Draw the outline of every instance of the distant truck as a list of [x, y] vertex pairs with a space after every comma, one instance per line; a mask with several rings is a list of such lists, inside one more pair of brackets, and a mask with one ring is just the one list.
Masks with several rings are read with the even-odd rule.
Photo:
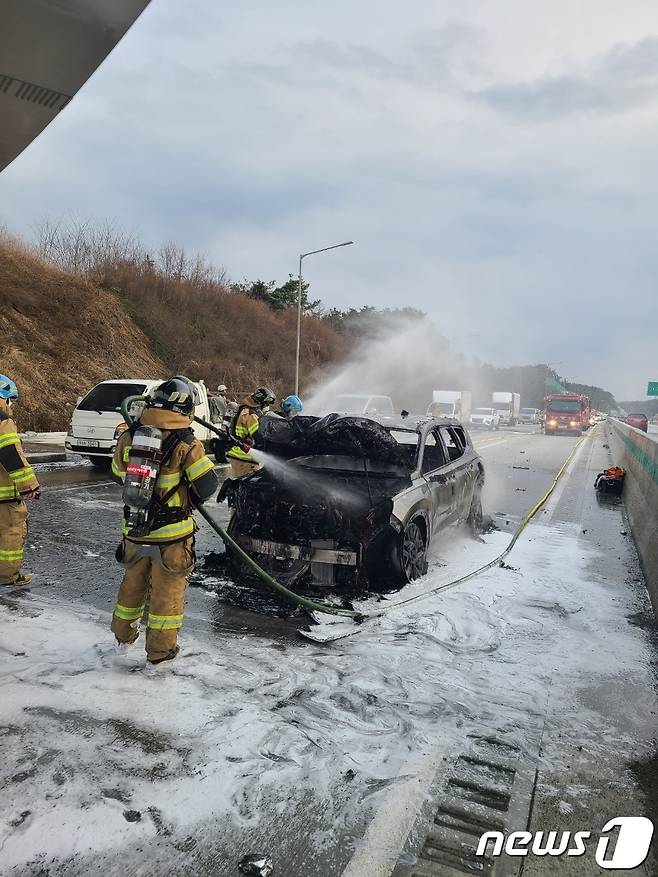
[[575, 393], [561, 393], [547, 395], [544, 400], [545, 408], [545, 423], [544, 430], [546, 435], [572, 432], [579, 435], [590, 427], [590, 413], [591, 409], [589, 397]]
[[519, 421], [520, 407], [520, 394], [506, 391], [494, 391], [492, 395], [492, 406], [499, 415], [501, 424], [508, 425], [514, 425]]
[[[119, 379], [103, 381], [90, 390], [86, 395], [78, 400], [65, 441], [65, 447], [68, 452], [89, 458], [95, 468], [109, 470], [118, 437], [127, 427], [121, 412], [121, 404], [126, 397], [146, 395], [165, 379]], [[203, 381], [194, 382], [200, 396], [200, 403], [196, 408], [195, 414], [206, 421], [210, 421], [210, 415], [207, 390]], [[207, 428], [195, 423], [193, 427], [196, 436], [208, 447], [214, 436]], [[139, 415], [142, 411], [133, 409], [130, 414]], [[135, 403], [137, 408], [143, 408], [143, 403]]]
[[453, 418], [465, 422], [469, 420], [471, 412], [472, 400], [472, 395], [470, 391], [434, 390], [432, 401], [428, 407], [427, 413], [436, 417], [444, 417]]

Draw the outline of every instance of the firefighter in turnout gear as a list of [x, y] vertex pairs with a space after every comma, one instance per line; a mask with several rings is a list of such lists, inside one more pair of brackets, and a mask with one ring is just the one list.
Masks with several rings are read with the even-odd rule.
[[237, 480], [256, 471], [260, 466], [251, 453], [260, 424], [260, 418], [274, 403], [276, 398], [273, 392], [267, 387], [260, 387], [251, 394], [243, 398], [240, 403], [231, 433], [239, 441], [225, 455], [231, 465], [231, 480]]
[[39, 498], [39, 485], [34, 472], [25, 457], [12, 415], [13, 401], [18, 398], [18, 390], [14, 381], [0, 373], [0, 585], [26, 585], [30, 580], [30, 576], [21, 572], [27, 528], [28, 513], [25, 501]]
[[194, 506], [213, 496], [219, 484], [212, 463], [206, 455], [202, 444], [194, 435], [191, 425], [198, 394], [194, 385], [181, 377], [174, 377], [155, 388], [139, 421], [119, 437], [112, 464], [113, 475], [124, 484], [124, 503], [130, 498], [131, 504], [125, 506], [122, 524], [123, 540], [117, 551], [117, 559], [126, 569], [113, 614], [111, 628], [119, 643], [133, 643], [139, 635], [139, 625], [148, 599], [146, 646], [147, 660], [153, 664], [175, 658], [178, 652], [177, 637], [184, 615], [184, 596], [187, 580], [195, 565], [194, 533], [197, 529], [192, 513]]

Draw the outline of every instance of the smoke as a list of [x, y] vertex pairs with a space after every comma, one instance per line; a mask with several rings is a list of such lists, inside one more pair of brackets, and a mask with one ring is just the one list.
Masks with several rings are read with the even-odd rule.
[[305, 413], [316, 414], [332, 407], [332, 399], [341, 394], [385, 395], [392, 397], [396, 412], [405, 409], [412, 413], [424, 413], [432, 399], [432, 391], [436, 389], [462, 390], [474, 388], [474, 370], [469, 362], [451, 347], [450, 342], [429, 319], [415, 319], [392, 317], [386, 320], [378, 320], [373, 334], [364, 337], [347, 361], [312, 385], [305, 404]]

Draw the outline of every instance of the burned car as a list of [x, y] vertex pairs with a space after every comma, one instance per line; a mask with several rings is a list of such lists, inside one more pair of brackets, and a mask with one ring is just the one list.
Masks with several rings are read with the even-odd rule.
[[301, 583], [371, 590], [409, 582], [426, 573], [429, 543], [448, 526], [468, 521], [476, 528], [482, 521], [481, 496], [485, 470], [465, 429], [454, 420], [430, 418], [379, 419], [331, 414], [323, 418], [297, 416], [291, 421], [270, 417], [263, 418], [259, 437], [265, 466], [239, 483], [232, 499], [233, 511], [228, 533], [264, 568], [286, 585]]

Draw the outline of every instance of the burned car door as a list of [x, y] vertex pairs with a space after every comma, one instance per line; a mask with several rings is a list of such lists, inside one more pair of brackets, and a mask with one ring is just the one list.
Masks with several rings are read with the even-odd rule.
[[471, 455], [466, 453], [467, 444], [463, 430], [456, 427], [439, 427], [439, 433], [449, 462], [447, 468], [450, 473], [450, 482], [452, 486], [452, 505], [450, 520], [455, 522], [464, 519], [468, 513], [464, 511], [467, 503], [470, 508], [471, 480]]
[[452, 513], [454, 488], [454, 477], [450, 470], [449, 462], [437, 429], [433, 429], [426, 436], [422, 453], [421, 473], [430, 490], [432, 511], [431, 510], [432, 529], [434, 533], [449, 522]]
[[460, 517], [463, 521], [468, 517], [471, 507], [474, 491], [481, 471], [479, 466], [476, 452], [467, 433], [462, 426], [454, 427], [454, 433], [464, 449], [464, 454], [462, 460], [462, 464], [463, 489], [460, 513]]

